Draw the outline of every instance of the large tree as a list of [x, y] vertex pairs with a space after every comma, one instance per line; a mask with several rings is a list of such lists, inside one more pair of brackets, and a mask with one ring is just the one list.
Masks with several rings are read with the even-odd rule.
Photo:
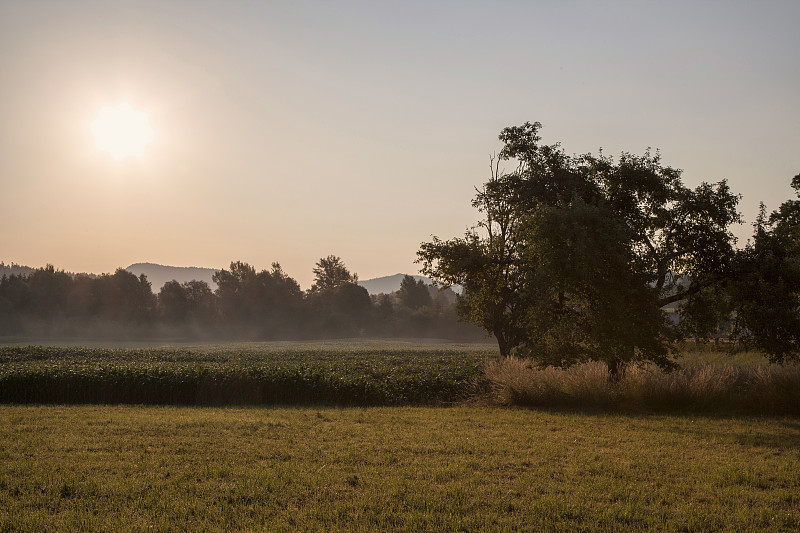
[[308, 332], [313, 336], [348, 337], [361, 335], [365, 330], [371, 312], [372, 304], [368, 291], [357, 283], [358, 279], [357, 274], [351, 274], [343, 261], [338, 256], [330, 255], [319, 260], [313, 270], [315, 277], [314, 283], [307, 293], [306, 303], [309, 316], [307, 322], [311, 327]]
[[778, 362], [788, 359], [797, 359], [800, 355], [800, 173], [791, 182], [798, 199], [788, 200], [767, 217], [764, 205], [757, 220], [753, 238], [742, 251], [737, 266], [737, 275], [730, 292], [735, 320], [733, 332], [734, 337], [767, 354], [772, 361]]
[[432, 305], [432, 299], [429, 291], [423, 280], [415, 280], [411, 275], [404, 275], [401, 281], [400, 287], [397, 293], [398, 298], [401, 304], [414, 311], [423, 307]]
[[230, 264], [230, 270], [220, 270], [211, 278], [218, 285], [216, 292], [222, 316], [232, 334], [260, 338], [282, 338], [293, 336], [302, 303], [302, 292], [297, 282], [283, 271], [279, 263], [273, 263], [270, 271], [264, 270], [258, 272], [249, 264], [237, 261]]
[[[604, 360], [615, 375], [631, 360], [648, 360], [669, 368], [666, 346], [669, 340], [669, 325], [660, 309], [665, 305], [691, 301], [697, 294], [729, 277], [735, 242], [729, 226], [740, 221], [737, 195], [731, 193], [725, 181], [714, 184], [704, 183], [693, 189], [682, 184], [680, 170], [662, 165], [659, 153], [639, 156], [623, 152], [617, 159], [601, 154], [567, 155], [559, 144], [540, 144], [540, 123], [504, 128], [499, 139], [505, 144], [498, 157], [492, 160], [490, 180], [477, 192], [473, 204], [484, 216], [464, 237], [423, 243], [418, 254], [423, 273], [446, 285], [459, 284], [465, 288], [459, 304], [461, 314], [496, 337], [502, 354], [521, 353], [547, 364], [567, 365], [587, 359]], [[499, 166], [505, 162], [516, 162], [515, 170], [505, 173]]]
[[143, 325], [152, 321], [155, 315], [156, 298], [152, 291], [151, 284], [144, 273], [138, 276], [119, 267], [113, 275], [105, 274], [101, 275], [95, 282], [102, 317], [123, 325]]
[[159, 318], [168, 324], [173, 325], [192, 323], [201, 326], [211, 326], [215, 317], [216, 305], [214, 294], [207, 282], [200, 280], [193, 280], [181, 283], [176, 280], [172, 280], [165, 283], [161, 288], [157, 297], [158, 302]]

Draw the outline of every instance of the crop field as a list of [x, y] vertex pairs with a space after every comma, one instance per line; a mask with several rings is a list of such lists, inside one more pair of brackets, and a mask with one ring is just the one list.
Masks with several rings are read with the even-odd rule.
[[92, 348], [76, 346], [0, 346], [0, 403], [101, 403], [203, 405], [322, 404], [337, 405], [394, 405], [451, 403], [463, 399], [471, 393], [487, 359], [495, 355], [492, 346], [402, 342], [255, 343], [137, 348]]
[[0, 403], [196, 405], [200, 406], [261, 405], [393, 406], [412, 405], [454, 405], [469, 401], [483, 404], [638, 412], [685, 412], [725, 414], [800, 415], [800, 364], [771, 365], [757, 353], [727, 353], [687, 346], [679, 355], [680, 370], [667, 373], [651, 365], [632, 365], [618, 381], [610, 383], [604, 363], [587, 363], [567, 368], [538, 368], [529, 361], [510, 358], [500, 360], [493, 345], [377, 340], [344, 341], [158, 345], [130, 343], [116, 348], [69, 345], [36, 346], [16, 345], [0, 346]]
[[283, 407], [219, 408], [132, 406], [0, 406], [0, 531], [664, 531], [796, 531], [800, 526], [800, 424], [796, 418], [715, 417], [534, 411], [514, 408], [456, 407], [379, 407], [367, 408]]

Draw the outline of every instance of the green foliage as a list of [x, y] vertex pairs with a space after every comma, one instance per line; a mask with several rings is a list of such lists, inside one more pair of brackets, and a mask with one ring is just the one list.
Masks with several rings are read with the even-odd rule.
[[262, 404], [335, 404], [380, 405], [427, 404], [456, 401], [470, 392], [480, 373], [487, 352], [462, 352], [444, 349], [423, 351], [406, 349], [322, 350], [266, 350], [261, 348], [157, 349], [104, 349], [45, 347], [0, 347], [0, 402], [29, 403], [125, 403], [197, 405]]
[[307, 306], [308, 320], [306, 326], [313, 336], [320, 338], [360, 337], [364, 334], [371, 318], [372, 302], [368, 292], [365, 288], [353, 283], [348, 282], [323, 290], [309, 291], [306, 302]]
[[526, 270], [525, 286], [527, 291], [526, 337], [520, 346], [520, 353], [536, 354], [539, 364], [564, 367], [589, 360], [605, 361], [609, 365], [625, 365], [635, 360], [650, 360], [665, 368], [675, 366], [668, 357], [666, 323], [656, 298], [657, 294], [648, 284], [649, 277], [629, 267], [636, 259], [631, 249], [629, 233], [624, 225], [615, 223], [612, 211], [576, 200], [569, 210], [546, 206], [540, 207], [525, 221], [528, 243], [521, 256], [524, 264], [533, 266]]
[[52, 330], [62, 333], [70, 331], [80, 323], [85, 324], [90, 321], [102, 321], [132, 328], [148, 326], [154, 320], [156, 299], [152, 292], [151, 284], [144, 275], [139, 277], [120, 268], [115, 273], [92, 277], [84, 275], [71, 276], [48, 265], [44, 268], [34, 270], [30, 275], [14, 275], [0, 278], [0, 334], [17, 334], [26, 332], [28, 328], [47, 334]]
[[96, 282], [99, 286], [98, 292], [100, 303], [104, 316], [113, 321], [124, 324], [143, 324], [152, 320], [156, 303], [156, 299], [152, 292], [151, 285], [144, 274], [139, 277], [119, 267], [113, 275], [101, 275]]
[[0, 277], [0, 336], [20, 337], [30, 339], [188, 339], [283, 340], [380, 336], [399, 337], [425, 337], [442, 339], [481, 340], [481, 331], [458, 321], [454, 311], [455, 293], [413, 282], [398, 293], [373, 299], [336, 256], [321, 259], [316, 270], [319, 282], [304, 294], [295, 280], [286, 274], [278, 263], [273, 263], [271, 270], [258, 271], [247, 263], [236, 261], [212, 276], [218, 288], [213, 293], [207, 282], [195, 280], [183, 283], [173, 280], [165, 283], [156, 297], [148, 280], [119, 269], [112, 275], [69, 275], [50, 266], [24, 274]]
[[182, 283], [173, 280], [164, 284], [158, 294], [158, 310], [159, 318], [165, 323], [171, 325], [178, 325], [187, 323], [194, 323], [204, 326], [210, 326], [217, 317], [217, 308], [213, 292], [205, 281], [194, 280]]
[[356, 274], [351, 274], [341, 259], [333, 254], [320, 259], [313, 270], [315, 277], [314, 283], [307, 293], [307, 322], [309, 328], [317, 338], [344, 337], [358, 337], [364, 334], [372, 317], [372, 301], [367, 290], [357, 284], [358, 278]]
[[249, 338], [261, 338], [292, 337], [298, 330], [302, 304], [303, 294], [297, 282], [283, 271], [279, 263], [273, 263], [271, 271], [263, 270], [258, 272], [249, 264], [241, 262], [231, 262], [230, 271], [224, 269], [213, 275], [213, 281], [218, 285], [216, 296], [227, 335]]
[[334, 255], [330, 255], [325, 258], [320, 259], [313, 270], [315, 276], [314, 283], [309, 291], [313, 292], [329, 290], [348, 283], [355, 284], [358, 280], [358, 275], [350, 273], [341, 259]]
[[53, 265], [48, 265], [44, 268], [35, 270], [28, 276], [27, 281], [29, 293], [28, 311], [46, 319], [64, 318], [65, 313], [71, 287], [71, 277], [62, 270], [56, 271]]
[[429, 291], [423, 280], [415, 280], [412, 276], [404, 275], [398, 293], [398, 297], [401, 304], [414, 311], [418, 310], [422, 307], [432, 305], [432, 299]]
[[[679, 170], [661, 165], [660, 156], [646, 152], [642, 157], [623, 152], [618, 160], [602, 155], [568, 156], [558, 144], [542, 145], [538, 134], [540, 123], [505, 128], [499, 138], [505, 145], [492, 167], [492, 175], [472, 202], [484, 218], [462, 238], [423, 243], [418, 254], [424, 273], [446, 285], [461, 284], [465, 290], [459, 308], [464, 316], [496, 337], [503, 356], [514, 352], [534, 358], [544, 364], [568, 365], [585, 359], [604, 360], [614, 375], [630, 361], [645, 360], [670, 368], [666, 352], [670, 337], [662, 306], [681, 301], [690, 302], [697, 293], [728, 278], [735, 251], [730, 226], [741, 220], [736, 208], [738, 200], [724, 181], [691, 189], [682, 184]], [[519, 166], [511, 173], [500, 172], [500, 161], [515, 161]]]
[[764, 205], [755, 226], [754, 238], [740, 254], [735, 281], [729, 292], [736, 319], [733, 337], [769, 354], [773, 362], [800, 358], [800, 174], [791, 181], [799, 199], [786, 201], [767, 218]]

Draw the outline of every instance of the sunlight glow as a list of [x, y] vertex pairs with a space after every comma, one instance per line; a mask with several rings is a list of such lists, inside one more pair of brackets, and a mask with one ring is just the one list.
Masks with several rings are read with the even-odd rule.
[[127, 103], [121, 103], [115, 106], [107, 106], [102, 108], [91, 125], [91, 130], [95, 140], [96, 147], [106, 152], [116, 159], [120, 160], [129, 157], [141, 157], [149, 144], [153, 141], [155, 136], [147, 114], [133, 108]]

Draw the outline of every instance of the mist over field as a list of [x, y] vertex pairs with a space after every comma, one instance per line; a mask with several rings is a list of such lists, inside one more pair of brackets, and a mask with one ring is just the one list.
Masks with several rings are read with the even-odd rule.
[[230, 270], [178, 267], [138, 263], [110, 274], [74, 274], [55, 269], [52, 265], [36, 269], [16, 265], [5, 268], [0, 279], [0, 338], [38, 342], [50, 339], [123, 340], [169, 339], [198, 340], [285, 340], [360, 337], [412, 337], [480, 341], [485, 336], [477, 327], [459, 321], [455, 308], [457, 293], [434, 285], [430, 279], [399, 274], [362, 282], [349, 272], [340, 258], [330, 256], [320, 260], [315, 285], [305, 291], [275, 263], [270, 271], [256, 272], [254, 267], [242, 262], [231, 262]]

